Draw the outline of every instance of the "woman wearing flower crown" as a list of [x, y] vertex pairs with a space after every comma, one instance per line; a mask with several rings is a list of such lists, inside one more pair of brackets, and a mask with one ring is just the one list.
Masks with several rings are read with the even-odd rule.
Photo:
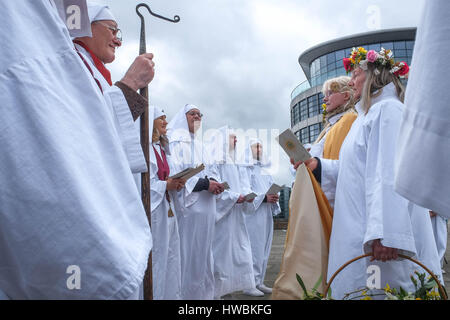
[[405, 62], [395, 63], [392, 51], [383, 49], [379, 52], [354, 49], [350, 57], [343, 60], [347, 72], [352, 72], [352, 78], [349, 84], [353, 89], [356, 99], [360, 99], [356, 106], [358, 115], [341, 148], [339, 160], [332, 160], [313, 158], [306, 163], [315, 174], [321, 175], [322, 183], [336, 184], [336, 195], [329, 256], [328, 279], [345, 263], [355, 257], [373, 252], [373, 259], [360, 260], [350, 265], [342, 271], [332, 284], [332, 294], [334, 298], [341, 299], [348, 293], [367, 286], [381, 290], [387, 283], [392, 287], [401, 287], [410, 291], [414, 290], [409, 277], [418, 268], [406, 260], [398, 260], [398, 253], [414, 257], [426, 265], [442, 279], [438, 256], [433, 236], [431, 224], [427, 210], [413, 204], [394, 191], [394, 158], [403, 109], [404, 88], [399, 78], [407, 75], [409, 68]]

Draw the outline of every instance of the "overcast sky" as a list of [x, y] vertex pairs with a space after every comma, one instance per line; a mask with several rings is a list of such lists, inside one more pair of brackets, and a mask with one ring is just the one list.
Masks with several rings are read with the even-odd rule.
[[[404, 27], [416, 27], [420, 19], [424, 0], [349, 0], [345, 1], [327, 0], [183, 0], [154, 0], [150, 1], [120, 0], [97, 0], [93, 2], [109, 4], [123, 33], [123, 46], [116, 51], [116, 60], [107, 66], [112, 72], [113, 80], [120, 80], [139, 51], [140, 20], [135, 12], [135, 6], [141, 2], [147, 3], [155, 13], [172, 18], [178, 14], [182, 20], [176, 24], [157, 19], [145, 13], [147, 50], [155, 54], [156, 75], [149, 87], [150, 103], [161, 107], [167, 112], [169, 121], [181, 107], [188, 103], [197, 105], [204, 115], [203, 121], [205, 129], [229, 125], [234, 128], [249, 129], [267, 129], [269, 137], [271, 130], [275, 129], [281, 132], [290, 127], [290, 94], [295, 87], [306, 79], [297, 59], [303, 51], [322, 42], [349, 35], [380, 29]], [[290, 185], [289, 160], [281, 150], [273, 175], [277, 183]]]

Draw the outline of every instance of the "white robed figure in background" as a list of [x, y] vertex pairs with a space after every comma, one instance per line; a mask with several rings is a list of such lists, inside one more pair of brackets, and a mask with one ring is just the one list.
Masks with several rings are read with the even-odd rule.
[[218, 175], [211, 164], [208, 152], [203, 145], [200, 134], [195, 134], [200, 127], [202, 116], [199, 109], [193, 105], [185, 105], [168, 124], [168, 135], [172, 161], [170, 170], [175, 174], [187, 169], [196, 167], [203, 163], [206, 169], [187, 181], [184, 188], [174, 197], [174, 204], [177, 215], [181, 247], [182, 293], [182, 300], [214, 300], [214, 276], [213, 272], [214, 266], [212, 248], [214, 232], [216, 209], [216, 196], [225, 190], [218, 181]]
[[402, 115], [402, 122], [396, 151], [396, 171], [395, 190], [400, 194], [415, 203], [429, 209], [446, 218], [450, 218], [450, 167], [449, 163], [450, 153], [450, 116], [449, 107], [450, 95], [449, 84], [450, 64], [448, 57], [448, 53], [450, 49], [450, 20], [448, 16], [450, 9], [450, 1], [445, 0], [425, 1], [421, 22], [418, 26], [416, 39], [412, 61], [413, 67], [409, 76], [405, 100], [405, 109]]
[[[354, 258], [367, 253], [373, 253], [373, 259], [360, 260], [348, 266], [337, 276], [331, 286], [333, 299], [342, 299], [351, 292], [366, 287], [373, 271], [368, 270], [368, 266], [378, 266], [380, 279], [373, 285], [381, 289], [388, 284], [392, 288], [402, 288], [409, 292], [414, 292], [415, 288], [410, 278], [416, 270], [424, 271], [408, 260], [398, 259], [398, 253], [416, 258], [431, 270], [442, 280], [441, 271], [428, 211], [411, 203], [394, 191], [394, 157], [402, 113], [404, 106], [401, 101], [404, 90], [398, 76], [407, 69], [406, 65], [393, 65], [391, 52], [383, 50], [379, 53], [358, 48], [353, 51], [356, 63], [351, 64], [346, 60], [348, 71], [353, 71], [350, 85], [355, 89], [355, 98], [360, 100], [356, 106], [358, 115], [341, 148], [339, 160], [313, 159], [306, 162], [312, 170], [321, 172], [322, 183], [336, 183], [336, 196], [329, 254], [328, 279], [345, 263]], [[369, 62], [367, 57], [371, 57], [376, 62]]]
[[134, 182], [127, 157], [111, 111], [93, 78], [74, 49], [67, 27], [58, 15], [53, 1], [2, 1], [2, 17], [0, 27], [9, 32], [0, 34], [3, 49], [0, 59], [0, 98], [2, 102], [2, 115], [0, 119], [0, 181], [0, 287], [5, 297], [12, 299], [137, 299], [152, 244], [151, 233], [142, 203]]
[[250, 182], [235, 163], [236, 159], [236, 135], [226, 126], [219, 129], [208, 145], [211, 150], [214, 164], [217, 168], [220, 182], [227, 182], [230, 188], [217, 197], [217, 204], [215, 234], [213, 246], [214, 260], [215, 295], [216, 299], [231, 293], [255, 287], [252, 263], [252, 252], [249, 238], [244, 219], [245, 212], [244, 207], [247, 203], [244, 196], [251, 193]]
[[149, 119], [150, 117], [149, 129], [152, 139], [152, 145], [150, 149], [150, 188], [151, 210], [151, 221], [153, 244], [152, 254], [153, 300], [177, 300], [181, 299], [181, 265], [180, 242], [177, 219], [172, 199], [176, 196], [176, 192], [183, 188], [185, 181], [181, 179], [170, 179], [170, 154], [169, 145], [166, 135], [166, 128], [167, 124], [165, 112], [159, 106], [150, 106], [149, 111]]
[[257, 295], [257, 291], [264, 293], [271, 293], [272, 289], [264, 285], [264, 280], [267, 268], [273, 237], [273, 217], [279, 214], [281, 210], [278, 202], [279, 198], [278, 194], [270, 195], [266, 195], [270, 188], [274, 182], [272, 176], [265, 170], [270, 166], [270, 162], [263, 151], [263, 146], [261, 141], [257, 139], [250, 139], [245, 151], [245, 155], [248, 159], [244, 164], [250, 177], [251, 185], [251, 189], [257, 196], [250, 207], [249, 214], [245, 215], [245, 221], [249, 236], [252, 249], [253, 265], [253, 270], [255, 278], [256, 289], [245, 293], [249, 295]]

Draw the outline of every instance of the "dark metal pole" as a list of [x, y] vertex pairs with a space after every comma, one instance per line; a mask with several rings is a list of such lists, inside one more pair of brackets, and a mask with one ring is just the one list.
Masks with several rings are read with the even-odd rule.
[[[141, 116], [140, 123], [140, 134], [141, 144], [145, 157], [148, 169], [150, 170], [149, 161], [149, 122], [148, 105], [145, 111]], [[136, 6], [136, 14], [140, 17], [141, 21], [140, 44], [139, 55], [146, 53], [145, 28], [145, 23], [144, 18], [139, 11], [139, 7], [145, 7], [151, 15], [164, 20], [176, 23], [180, 21], [180, 17], [175, 15], [173, 20], [153, 13], [148, 5], [143, 3], [141, 3]], [[149, 224], [151, 227], [151, 213], [150, 190], [150, 177], [149, 172], [141, 173], [141, 194], [142, 200], [146, 213]], [[152, 254], [150, 253], [148, 260], [147, 269], [144, 278], [144, 300], [153, 300], [152, 262]], [[148, 92], [148, 85], [140, 90], [140, 94], [149, 101]]]

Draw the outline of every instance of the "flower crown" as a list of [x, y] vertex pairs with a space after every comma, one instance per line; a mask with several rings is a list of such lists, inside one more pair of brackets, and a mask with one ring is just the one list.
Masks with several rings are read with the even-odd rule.
[[380, 52], [377, 52], [373, 50], [368, 51], [362, 47], [357, 48], [353, 48], [353, 49], [349, 58], [343, 58], [344, 67], [347, 73], [347, 74], [352, 71], [358, 66], [365, 70], [366, 70], [369, 63], [375, 66], [375, 74], [378, 75], [380, 74], [379, 67], [390, 68], [390, 72], [396, 76], [400, 78], [405, 78], [409, 71], [409, 67], [407, 63], [403, 61], [401, 62], [395, 62], [392, 50], [387, 50], [382, 48]]

